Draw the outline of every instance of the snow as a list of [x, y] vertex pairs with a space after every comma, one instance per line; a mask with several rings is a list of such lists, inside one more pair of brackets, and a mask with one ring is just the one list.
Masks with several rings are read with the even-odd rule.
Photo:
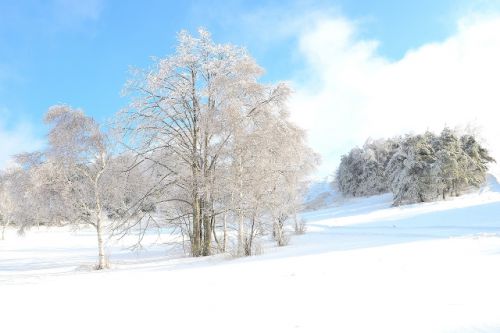
[[36, 228], [20, 238], [11, 229], [0, 243], [0, 328], [2, 332], [193, 332], [200, 330], [209, 332], [500, 332], [500, 187], [494, 177], [490, 177], [488, 185], [479, 192], [441, 202], [392, 207], [390, 194], [358, 199], [335, 199], [324, 209], [303, 213], [308, 223], [308, 233], [293, 237], [290, 245], [283, 248], [268, 248], [262, 256], [238, 259], [219, 256], [208, 258], [181, 258], [179, 248], [160, 243], [169, 241], [169, 236], [162, 236], [159, 243], [155, 234], [146, 236], [144, 251], [130, 251], [126, 246], [132, 244], [133, 238], [107, 242], [113, 269], [93, 272], [90, 268], [95, 261], [95, 236], [89, 231]]
[[303, 202], [306, 210], [317, 210], [320, 208], [330, 204], [333, 201], [339, 198], [340, 194], [332, 189], [333, 176], [329, 177], [325, 177], [324, 179], [318, 180], [311, 182], [309, 186]]

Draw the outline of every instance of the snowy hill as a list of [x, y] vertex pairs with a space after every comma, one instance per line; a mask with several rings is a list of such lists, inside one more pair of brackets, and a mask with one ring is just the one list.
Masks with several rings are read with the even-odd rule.
[[304, 206], [306, 211], [317, 210], [323, 208], [332, 204], [334, 200], [338, 198], [339, 194], [333, 190], [332, 182], [334, 177], [330, 176], [323, 179], [314, 181], [310, 184], [309, 184], [307, 192], [304, 198]]
[[99, 273], [84, 269], [94, 261], [94, 237], [89, 233], [72, 233], [65, 230], [34, 230], [22, 239], [10, 232], [6, 241], [0, 242], [0, 326], [4, 332], [130, 332], [138, 331], [215, 332], [500, 332], [500, 187], [495, 177], [490, 176], [487, 185], [480, 192], [441, 202], [392, 207], [390, 194], [366, 198], [330, 201], [329, 207], [302, 214], [308, 222], [308, 234], [293, 237], [290, 245], [284, 248], [270, 248], [261, 256], [239, 259], [216, 257], [202, 259], [165, 257], [165, 245], [155, 245], [137, 254], [122, 247], [132, 240], [109, 243], [113, 269]]

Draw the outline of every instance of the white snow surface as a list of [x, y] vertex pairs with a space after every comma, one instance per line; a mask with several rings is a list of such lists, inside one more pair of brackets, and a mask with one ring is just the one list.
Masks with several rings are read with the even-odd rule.
[[10, 229], [4, 241], [0, 241], [0, 332], [20, 332], [323, 332], [500, 332], [500, 187], [494, 177], [490, 177], [488, 185], [479, 192], [441, 202], [391, 207], [391, 195], [374, 196], [369, 198], [336, 200], [327, 208], [302, 214], [308, 222], [308, 233], [293, 237], [289, 246], [281, 248], [266, 248], [264, 255], [239, 259], [220, 256], [205, 258], [187, 258], [179, 256], [179, 249], [161, 244], [170, 238], [163, 235], [158, 244], [156, 235], [148, 235], [145, 240], [146, 248], [138, 253], [125, 247], [135, 241], [131, 237], [107, 243], [112, 269], [105, 271], [89, 270], [95, 260], [95, 237], [90, 230], [74, 232], [63, 228], [55, 229], [35, 228], [22, 237]]

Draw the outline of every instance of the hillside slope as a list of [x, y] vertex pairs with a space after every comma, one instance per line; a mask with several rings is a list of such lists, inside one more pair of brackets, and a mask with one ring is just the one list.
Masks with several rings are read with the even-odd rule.
[[0, 244], [0, 327], [7, 332], [112, 332], [157, 331], [190, 332], [198, 330], [211, 332], [500, 332], [500, 186], [494, 177], [490, 177], [487, 186], [479, 192], [447, 201], [391, 208], [391, 196], [384, 195], [361, 199], [335, 200], [328, 208], [302, 214], [308, 222], [308, 234], [292, 238], [290, 247], [269, 249], [261, 256], [239, 259], [217, 257], [201, 259], [184, 258], [164, 259], [164, 247], [157, 245], [139, 253], [131, 253], [118, 243], [109, 245], [114, 268], [105, 272], [91, 272], [80, 269], [92, 262], [94, 254], [94, 239], [90, 233], [71, 233], [59, 230], [35, 230], [22, 239], [10, 233], [8, 240]]

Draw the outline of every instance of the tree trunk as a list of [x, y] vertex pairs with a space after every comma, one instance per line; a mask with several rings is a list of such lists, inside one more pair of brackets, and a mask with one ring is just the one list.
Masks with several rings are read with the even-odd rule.
[[99, 215], [97, 218], [96, 226], [98, 245], [98, 264], [97, 269], [103, 269], [107, 268], [107, 265], [105, 255], [103, 236], [103, 232], [101, 216]]
[[213, 238], [217, 246], [218, 251], [219, 253], [223, 252], [223, 247], [220, 242], [218, 238], [216, 229], [214, 223], [212, 223], [212, 232]]
[[238, 244], [237, 255], [239, 256], [243, 256], [244, 254], [244, 220], [243, 215], [241, 211], [239, 211], [238, 216]]
[[238, 243], [237, 256], [243, 256], [245, 252], [245, 241], [244, 237], [245, 232], [244, 227], [244, 218], [242, 209], [243, 201], [243, 167], [242, 154], [241, 149], [238, 154], [238, 166], [237, 173], [239, 180], [239, 191], [238, 195], [239, 197], [238, 206], [239, 204], [238, 211]]
[[191, 251], [193, 257], [197, 257], [201, 255], [201, 212], [200, 201], [199, 197], [195, 194], [193, 205], [193, 233], [191, 241]]
[[281, 246], [285, 245], [284, 242], [284, 223], [286, 219], [283, 215], [280, 214], [275, 220], [274, 224], [275, 240], [276, 241], [278, 246]]
[[10, 222], [10, 221], [11, 220], [7, 219], [5, 224], [3, 225], [2, 232], [2, 238], [0, 239], [5, 240], [5, 231], [8, 226], [9, 226]]
[[94, 181], [94, 191], [96, 206], [96, 223], [95, 225], [97, 234], [98, 248], [98, 262], [97, 269], [103, 269], [107, 268], [107, 264], [105, 256], [104, 243], [103, 236], [102, 213], [101, 199], [99, 189], [99, 182], [105, 167], [104, 155], [101, 155], [101, 159], [103, 167], [97, 175]]
[[294, 227], [295, 232], [298, 234], [300, 233], [300, 229], [298, 221], [297, 214], [296, 210], [294, 209], [293, 213]]
[[228, 214], [224, 213], [223, 220], [223, 245], [222, 250], [225, 254], [226, 251], [227, 245], [227, 215]]
[[245, 253], [246, 256], [251, 256], [253, 251], [252, 251], [254, 235], [255, 221], [255, 215], [253, 215], [252, 218], [251, 229], [248, 237], [247, 238]]
[[203, 219], [203, 230], [204, 228], [203, 235], [203, 240], [202, 255], [205, 256], [210, 256], [211, 254], [211, 250], [212, 230], [212, 221], [211, 216], [207, 216], [206, 213]]

